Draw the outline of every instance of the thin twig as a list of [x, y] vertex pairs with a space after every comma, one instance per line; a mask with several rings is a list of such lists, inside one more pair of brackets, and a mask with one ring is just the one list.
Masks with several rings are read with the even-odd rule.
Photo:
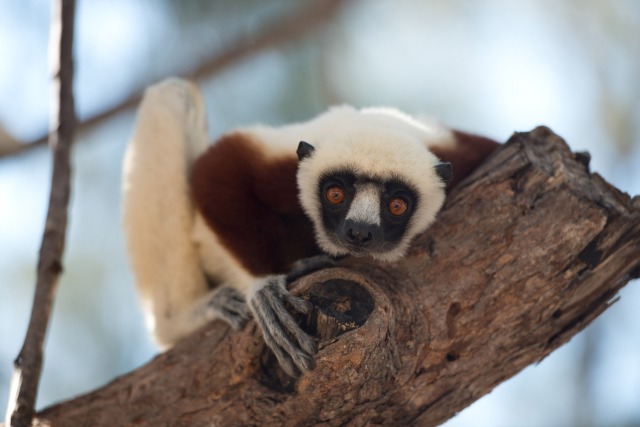
[[52, 66], [52, 95], [58, 110], [51, 113], [51, 125], [49, 143], [53, 153], [53, 172], [48, 210], [38, 262], [36, 287], [31, 315], [23, 346], [15, 361], [11, 388], [12, 392], [10, 398], [7, 413], [7, 424], [14, 427], [30, 426], [33, 417], [43, 358], [43, 345], [54, 297], [62, 267], [62, 262], [67, 224], [67, 209], [70, 196], [70, 151], [75, 128], [75, 112], [72, 86], [74, 73], [72, 53], [75, 12], [75, 0], [55, 0], [50, 35], [50, 46]]
[[[268, 48], [296, 40], [331, 20], [348, 0], [325, 0], [310, 2], [309, 6], [305, 8], [295, 15], [284, 18], [281, 22], [269, 27], [257, 36], [244, 37], [231, 44], [231, 47], [220, 53], [215, 53], [207, 60], [186, 73], [169, 72], [165, 75], [180, 75], [188, 79], [197, 81], [205, 79], [244, 58]], [[141, 98], [145, 87], [154, 82], [148, 82], [130, 96], [105, 110], [78, 122], [78, 130], [82, 131], [118, 114], [137, 106]], [[29, 143], [15, 144], [9, 145], [5, 148], [0, 148], [0, 157], [19, 154], [42, 145], [46, 142], [46, 135], [36, 139]]]

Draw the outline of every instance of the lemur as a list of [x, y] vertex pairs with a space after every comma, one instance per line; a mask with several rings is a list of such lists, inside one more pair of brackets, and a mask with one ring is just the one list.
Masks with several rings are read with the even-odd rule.
[[490, 139], [451, 130], [436, 123], [420, 121], [394, 109], [335, 107], [307, 122], [277, 127], [258, 125], [227, 132], [209, 147], [203, 96], [192, 82], [171, 78], [147, 89], [139, 107], [136, 125], [125, 155], [123, 178], [123, 220], [131, 263], [147, 325], [160, 346], [167, 347], [213, 319], [222, 319], [238, 330], [253, 316], [283, 370], [293, 377], [313, 368], [317, 342], [300, 328], [285, 306], [306, 314], [313, 308], [310, 303], [287, 292], [287, 283], [293, 278], [324, 265], [328, 256], [368, 256], [385, 263], [403, 257], [413, 238], [432, 224], [444, 201], [445, 193], [468, 174], [499, 145]]

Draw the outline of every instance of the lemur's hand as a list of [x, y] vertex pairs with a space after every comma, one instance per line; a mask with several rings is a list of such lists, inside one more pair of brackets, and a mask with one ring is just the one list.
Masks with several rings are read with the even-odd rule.
[[286, 279], [287, 284], [291, 283], [301, 277], [325, 268], [335, 267], [337, 259], [325, 254], [318, 255], [301, 259], [295, 262], [290, 272], [287, 274]]
[[282, 275], [268, 277], [255, 284], [249, 297], [249, 306], [256, 320], [262, 331], [265, 342], [274, 353], [284, 371], [295, 378], [302, 373], [316, 367], [313, 356], [317, 351], [317, 344], [314, 338], [305, 333], [294, 320], [285, 307], [285, 301], [297, 311], [307, 315], [312, 310], [312, 304], [300, 298], [291, 295], [286, 289], [286, 277]]

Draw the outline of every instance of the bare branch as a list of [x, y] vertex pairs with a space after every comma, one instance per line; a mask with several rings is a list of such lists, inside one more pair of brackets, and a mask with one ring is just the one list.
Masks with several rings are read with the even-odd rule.
[[52, 86], [53, 105], [57, 105], [57, 111], [52, 111], [49, 143], [53, 153], [53, 173], [48, 211], [39, 256], [36, 287], [29, 325], [21, 351], [15, 360], [10, 397], [7, 413], [7, 424], [14, 427], [30, 426], [32, 421], [43, 359], [43, 345], [54, 297], [62, 267], [62, 262], [67, 224], [67, 209], [70, 196], [70, 153], [75, 127], [75, 113], [73, 91], [73, 76], [74, 72], [72, 55], [75, 12], [75, 0], [56, 0], [54, 6], [50, 37], [50, 49], [53, 75]]
[[[251, 55], [274, 46], [297, 40], [331, 20], [348, 0], [325, 0], [310, 2], [309, 6], [298, 13], [288, 17], [268, 28], [261, 34], [249, 37], [243, 37], [231, 44], [231, 47], [221, 53], [216, 52], [207, 60], [186, 73], [170, 72], [166, 76], [179, 75], [188, 79], [198, 81], [217, 73], [236, 62]], [[154, 82], [147, 82], [130, 96], [109, 108], [85, 119], [78, 123], [78, 130], [83, 131], [122, 112], [135, 107], [139, 102], [145, 88]], [[17, 144], [8, 144], [4, 149], [0, 143], [0, 157], [20, 154], [36, 147], [44, 145], [47, 139], [45, 135], [29, 143]]]

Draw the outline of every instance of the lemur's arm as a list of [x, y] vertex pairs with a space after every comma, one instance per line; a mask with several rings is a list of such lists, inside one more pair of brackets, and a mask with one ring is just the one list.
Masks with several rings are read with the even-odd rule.
[[[316, 351], [316, 341], [301, 330], [287, 310], [287, 306], [300, 313], [309, 313], [312, 304], [290, 294], [286, 288], [287, 274], [296, 260], [318, 254], [311, 225], [298, 204], [296, 182], [297, 158], [293, 149], [288, 156], [273, 156], [266, 145], [246, 134], [237, 133], [225, 136], [208, 149], [195, 163], [192, 175], [192, 193], [197, 210], [204, 220], [210, 233], [225, 250], [227, 258], [225, 265], [234, 267], [234, 275], [243, 272], [245, 279], [232, 281], [241, 285], [254, 318], [260, 327], [266, 343], [273, 351], [285, 371], [294, 376], [313, 367], [313, 355]], [[296, 265], [308, 270], [309, 262]]]

